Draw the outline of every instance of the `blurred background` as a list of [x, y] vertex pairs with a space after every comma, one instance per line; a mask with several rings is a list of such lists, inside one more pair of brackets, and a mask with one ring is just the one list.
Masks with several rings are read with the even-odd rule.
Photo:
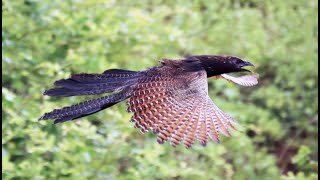
[[[314, 0], [279, 1], [237, 0], [156, 1], [74, 0], [2, 0], [2, 7], [2, 175], [3, 179], [212, 179], [318, 179], [318, 6], [318, 2]], [[132, 114], [126, 113], [126, 104], [122, 103], [94, 115], [63, 124], [53, 125], [51, 121], [36, 121], [40, 116], [47, 111], [95, 97], [48, 98], [42, 95], [45, 89], [51, 88], [55, 80], [66, 78], [73, 73], [100, 73], [109, 68], [121, 68], [133, 70], [142, 70], [157, 65], [160, 58], [178, 58], [192, 54], [225, 54], [234, 55], [248, 60], [258, 66], [254, 71], [260, 74], [259, 86], [247, 88], [238, 86], [222, 80], [209, 80], [209, 93], [214, 102], [223, 110], [231, 114], [242, 126], [239, 131], [232, 132], [233, 138], [222, 137], [221, 144], [210, 143], [204, 148], [196, 142], [192, 148], [187, 150], [181, 145], [173, 149], [168, 142], [160, 146], [156, 141], [156, 136], [151, 133], [141, 134], [129, 121]]]

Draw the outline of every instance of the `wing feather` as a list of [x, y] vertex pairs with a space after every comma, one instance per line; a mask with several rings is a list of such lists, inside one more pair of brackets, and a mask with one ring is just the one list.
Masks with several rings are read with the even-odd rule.
[[214, 114], [212, 112], [212, 108], [208, 107], [210, 108], [207, 108], [207, 114], [209, 114], [208, 121], [207, 119], [208, 123], [208, 127], [207, 125], [208, 131], [207, 129], [207, 134], [210, 138], [211, 140], [215, 142], [219, 142], [220, 141], [219, 138], [218, 131], [217, 133], [216, 128], [214, 124], [215, 118]]
[[[174, 132], [179, 126], [180, 122], [184, 119], [186, 115], [190, 113], [193, 102], [192, 102], [189, 97], [188, 100], [185, 100], [184, 103], [180, 103], [179, 109], [178, 110], [175, 114], [175, 115], [169, 122], [161, 131], [158, 137], [158, 142], [160, 142], [162, 143], [168, 140], [173, 135], [174, 137]], [[178, 142], [173, 138], [171, 138], [171, 142], [174, 147]]]
[[221, 74], [220, 76], [227, 80], [243, 86], [253, 86], [257, 84], [258, 84], [258, 80], [259, 76], [258, 74], [254, 74], [246, 75], [238, 77], [234, 77], [226, 74]]
[[157, 124], [159, 124], [159, 121], [163, 122], [163, 118], [164, 120], [166, 117], [166, 112], [172, 111], [171, 110], [172, 98], [168, 97], [167, 96], [164, 100], [159, 103], [156, 103], [148, 108], [141, 109], [140, 111], [135, 111], [134, 115], [132, 117], [131, 121], [134, 122], [135, 122], [135, 128], [142, 128], [141, 131], [143, 133], [150, 130], [152, 128], [154, 129]]
[[210, 113], [214, 116], [215, 116], [216, 121], [218, 125], [219, 132], [220, 132], [224, 135], [230, 137], [231, 137], [231, 135], [228, 130], [229, 129], [227, 125], [228, 120], [229, 121], [226, 117], [222, 115], [220, 111], [222, 111], [216, 106], [215, 105], [209, 98], [211, 106], [210, 109]]
[[229, 129], [236, 129], [231, 125], [235, 122], [231, 117], [219, 109], [212, 101], [208, 95], [207, 78], [205, 72], [194, 72], [187, 76], [178, 77], [170, 75], [153, 74], [138, 80], [139, 82], [133, 90], [130, 98], [127, 104], [128, 108], [127, 111], [134, 113], [131, 119], [135, 128], [139, 128], [142, 133], [152, 130], [158, 136], [157, 140], [160, 145], [169, 140], [172, 146], [175, 147], [182, 142], [186, 148], [190, 148], [196, 139], [202, 146], [206, 146], [209, 137], [215, 142], [220, 142], [219, 132], [227, 136], [231, 136]]
[[190, 120], [190, 122], [186, 131], [186, 133], [184, 137], [184, 145], [187, 149], [191, 147], [195, 140], [195, 137], [198, 124], [200, 118], [201, 108], [199, 108], [201, 107], [197, 108], [193, 115], [193, 116]]
[[207, 120], [206, 113], [207, 104], [206, 100], [203, 104], [203, 108], [201, 110], [199, 121], [198, 128], [197, 126], [197, 131], [196, 135], [199, 143], [203, 146], [206, 146], [207, 140], [207, 122], [206, 122]]
[[177, 107], [167, 114], [169, 118], [165, 120], [167, 121], [166, 122], [162, 124], [160, 124], [159, 129], [159, 133], [157, 141], [161, 144], [168, 140], [169, 136], [170, 137], [174, 127], [176, 126], [176, 121], [180, 121], [179, 120], [182, 114], [183, 115], [187, 110], [184, 106], [177, 102], [175, 102], [175, 106]]
[[191, 111], [182, 119], [172, 135], [171, 136], [171, 145], [174, 147], [176, 147], [183, 139], [186, 134], [187, 127], [188, 127], [191, 121], [190, 119], [192, 119], [194, 115], [197, 108], [198, 108], [197, 106], [193, 106]]
[[224, 126], [227, 127], [226, 129], [238, 130], [232, 125], [236, 123], [237, 123], [232, 117], [221, 110], [211, 101], [212, 102], [212, 106], [214, 110], [214, 112], [218, 115], [220, 119], [223, 123]]

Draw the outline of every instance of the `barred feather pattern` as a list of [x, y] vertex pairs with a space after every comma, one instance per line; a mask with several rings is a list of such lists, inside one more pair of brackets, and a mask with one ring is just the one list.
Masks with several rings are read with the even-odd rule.
[[88, 82], [98, 80], [105, 80], [109, 78], [116, 79], [121, 79], [131, 77], [137, 74], [137, 73], [138, 72], [134, 71], [119, 69], [110, 69], [105, 71], [101, 74], [90, 74], [86, 73], [74, 74], [70, 77], [76, 79], [87, 79]]
[[[150, 131], [158, 135], [157, 139], [158, 143], [162, 144], [169, 140], [172, 146], [175, 147], [182, 143], [186, 148], [190, 148], [196, 140], [205, 147], [209, 139], [218, 143], [220, 142], [219, 134], [231, 137], [230, 130], [236, 130], [235, 126], [236, 122], [232, 117], [221, 110], [214, 104], [208, 95], [207, 74], [206, 68], [203, 66], [203, 62], [196, 58], [187, 60], [178, 60], [174, 61], [165, 59], [161, 61], [161, 66], [151, 68], [144, 71], [132, 71], [117, 69], [108, 70], [100, 74], [74, 74], [69, 78], [56, 81], [55, 85], [59, 87], [47, 90], [44, 94], [50, 96], [64, 96], [93, 95], [111, 92], [115, 93], [108, 96], [90, 100], [74, 105], [54, 110], [43, 115], [39, 120], [52, 119], [57, 123], [72, 120], [98, 112], [115, 104], [129, 98], [127, 112], [134, 112], [131, 120], [134, 124], [134, 128], [139, 128], [142, 133]], [[258, 84], [258, 75], [250, 75], [235, 77], [225, 74], [221, 74], [214, 72], [208, 77], [222, 78], [243, 86], [252, 86]]]
[[59, 109], [55, 109], [52, 111], [44, 114], [39, 120], [55, 119], [54, 123], [60, 123], [82, 117], [97, 112], [113, 105], [117, 103], [118, 102], [123, 101], [127, 96], [127, 91], [123, 91], [109, 96], [106, 96], [95, 99], [88, 100], [77, 104]]
[[135, 122], [134, 127], [139, 128], [142, 133], [144, 133], [151, 130], [158, 135], [157, 142], [162, 144], [168, 140], [174, 148], [182, 142], [186, 148], [190, 148], [196, 139], [202, 146], [206, 146], [209, 137], [213, 141], [219, 143], [220, 141], [219, 135], [220, 133], [226, 136], [231, 136], [229, 131], [236, 128], [232, 125], [236, 122], [231, 117], [219, 109], [212, 101], [208, 95], [207, 78], [204, 71], [202, 74], [196, 73], [190, 75], [188, 80], [183, 82], [177, 77], [173, 78], [157, 76], [155, 77], [150, 77], [140, 81], [132, 91], [131, 97], [127, 103], [128, 107], [127, 111], [134, 113], [131, 119], [131, 122]]
[[[130, 99], [127, 104], [128, 106], [127, 112], [135, 112], [131, 120], [133, 122], [135, 122], [135, 128], [141, 128], [141, 132], [145, 132], [149, 130], [151, 126], [153, 127], [157, 121], [162, 120], [162, 118], [165, 118], [165, 112], [169, 111], [167, 108], [174, 105], [173, 98], [171, 93], [166, 91], [168, 84], [174, 84], [174, 80], [170, 80], [165, 78], [159, 79], [162, 77], [151, 77], [142, 80], [134, 89]], [[145, 120], [148, 119], [148, 121]]]
[[221, 74], [220, 76], [225, 79], [231, 82], [244, 86], [253, 86], [259, 83], [258, 82], [259, 75], [257, 74], [244, 75], [239, 77], [234, 77], [227, 74]]

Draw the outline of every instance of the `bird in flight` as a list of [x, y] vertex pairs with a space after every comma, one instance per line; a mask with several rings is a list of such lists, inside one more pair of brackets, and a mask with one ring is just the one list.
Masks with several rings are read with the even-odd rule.
[[222, 78], [237, 84], [244, 86], [252, 86], [258, 83], [258, 75], [253, 73], [236, 77], [231, 76], [226, 73], [251, 71], [244, 68], [246, 66], [254, 66], [253, 64], [237, 57], [231, 56], [199, 55], [195, 56], [188, 56], [183, 59], [176, 60], [164, 59], [160, 61], [161, 65], [142, 71], [134, 71], [118, 69], [105, 70], [102, 74], [90, 74], [84, 73], [78, 74], [74, 74], [69, 78], [56, 81], [54, 85], [58, 87], [44, 91], [44, 95], [65, 97], [69, 96], [94, 95], [113, 92], [113, 94], [98, 98], [89, 100], [70, 106], [54, 110], [43, 115], [39, 120], [53, 119], [55, 123], [60, 123], [86, 116], [96, 113], [127, 99], [128, 111], [133, 113], [131, 120], [134, 124], [134, 128], [139, 128], [142, 133], [152, 130], [152, 132], [158, 135], [157, 139], [158, 143], [162, 144], [169, 140], [172, 146], [175, 147], [182, 142], [186, 148], [190, 148], [196, 139], [201, 145], [205, 146], [209, 138], [215, 142], [220, 143], [219, 134], [231, 137], [229, 130], [235, 129], [234, 125], [236, 122], [232, 117], [218, 108], [208, 95], [208, 78]]

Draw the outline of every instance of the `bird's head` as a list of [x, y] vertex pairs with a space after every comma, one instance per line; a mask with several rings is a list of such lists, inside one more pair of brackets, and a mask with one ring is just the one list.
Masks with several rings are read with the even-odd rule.
[[254, 66], [253, 64], [249, 62], [234, 56], [217, 56], [205, 55], [201, 55], [199, 56], [190, 56], [186, 58], [188, 59], [199, 60], [201, 63], [202, 67], [206, 70], [208, 78], [209, 77], [210, 77], [222, 74], [236, 72], [241, 72], [246, 71], [251, 72], [243, 67], [247, 66]]

